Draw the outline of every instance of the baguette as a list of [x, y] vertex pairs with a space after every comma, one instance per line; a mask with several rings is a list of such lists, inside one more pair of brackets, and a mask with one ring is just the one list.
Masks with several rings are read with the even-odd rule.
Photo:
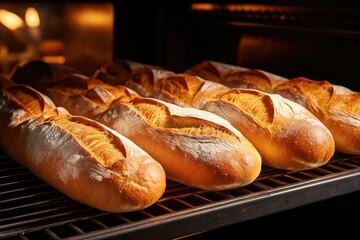
[[[24, 62], [19, 64], [15, 66], [10, 75], [12, 78], [19, 79], [25, 79], [29, 82], [33, 82], [33, 88], [37, 89], [37, 90], [41, 91], [45, 88], [56, 84], [56, 82], [66, 78], [70, 75], [77, 74], [81, 73], [75, 69], [62, 64], [57, 64], [55, 63], [51, 64], [47, 64], [46, 62], [39, 60], [34, 60], [36, 61]], [[18, 70], [21, 69], [21, 71]]]
[[333, 137], [327, 128], [316, 117], [303, 107], [280, 96], [273, 94], [267, 93], [254, 89], [232, 89], [222, 84], [206, 80], [201, 77], [184, 74], [175, 74], [162, 78], [156, 80], [157, 84], [156, 88], [151, 88], [147, 94], [154, 94], [152, 97], [182, 106], [189, 106], [208, 111], [213, 113], [227, 120], [249, 140], [253, 144], [260, 154], [264, 164], [276, 168], [288, 170], [300, 170], [309, 169], [321, 166], [327, 163], [331, 158], [335, 152], [334, 141]]
[[[246, 138], [227, 121], [212, 113], [193, 108], [184, 108], [152, 98], [127, 95], [127, 88], [123, 86], [112, 86], [95, 79], [88, 79], [84, 85], [85, 76], [73, 75], [69, 81], [63, 80], [56, 85], [46, 88], [44, 93], [52, 99], [56, 105], [66, 108], [71, 114], [82, 115], [97, 121], [117, 131], [130, 139], [147, 152], [162, 165], [165, 170], [168, 179], [174, 180], [189, 186], [207, 190], [223, 190], [235, 188], [247, 185], [254, 181], [260, 173], [262, 163], [260, 154]], [[11, 78], [15, 82], [25, 82], [24, 79]], [[129, 97], [123, 97], [114, 93], [120, 93], [120, 89], [123, 89], [122, 93]]]
[[16, 84], [10, 84], [2, 78], [0, 105], [0, 145], [7, 155], [26, 167], [37, 176], [68, 196], [79, 202], [104, 211], [117, 212], [126, 212], [138, 210], [148, 207], [158, 200], [165, 191], [166, 181], [166, 175], [161, 165], [131, 141], [113, 130], [95, 121], [83, 117], [70, 115], [65, 109], [56, 107], [47, 97], [28, 86]]
[[289, 170], [301, 170], [319, 167], [325, 164], [330, 160], [334, 153], [334, 140], [329, 130], [312, 114], [300, 105], [274, 94], [269, 94], [253, 89], [231, 89], [231, 90], [213, 94], [204, 101], [198, 100], [196, 104], [203, 109], [217, 114], [226, 119], [246, 137], [257, 148], [261, 155], [265, 164], [272, 167]]
[[144, 64], [128, 60], [119, 59], [112, 63], [106, 64], [98, 69], [91, 78], [99, 79], [102, 81], [111, 85], [123, 85], [133, 90], [139, 94], [144, 97], [149, 97], [153, 96], [157, 88], [157, 80], [174, 74], [174, 72], [165, 69], [158, 66], [148, 65], [150, 64]]
[[290, 79], [289, 81], [275, 87], [274, 92], [302, 105], [315, 115], [330, 130], [335, 140], [335, 145], [336, 151], [356, 155], [360, 154], [360, 93], [338, 85], [334, 85], [327, 81], [317, 81], [302, 77]]
[[360, 125], [359, 121], [360, 117], [359, 108], [359, 93], [338, 85], [334, 85], [327, 81], [316, 81], [303, 77], [299, 77], [292, 79], [288, 79], [260, 70], [251, 70], [232, 65], [229, 65], [213, 61], [204, 61], [184, 71], [187, 73], [199, 76], [214, 81], [222, 83], [232, 88], [238, 87], [256, 89], [270, 93], [278, 94], [303, 106], [318, 118], [330, 131], [333, 136], [335, 143], [335, 151], [344, 153], [356, 155], [360, 153]]
[[[134, 141], [162, 164], [169, 178], [192, 187], [208, 190], [222, 190], [231, 189], [247, 185], [254, 181], [259, 175], [261, 168], [261, 157], [254, 147], [240, 132], [235, 129], [225, 120], [211, 113], [193, 108], [184, 108], [155, 99], [145, 98], [134, 98], [131, 103], [118, 104], [104, 113], [95, 118], [98, 121], [110, 126]], [[134, 131], [134, 129], [142, 129], [142, 131]]]
[[192, 75], [198, 76], [204, 79], [217, 82], [222, 84], [231, 88], [239, 88], [256, 89], [265, 92], [271, 93], [274, 87], [283, 82], [289, 79], [258, 69], [250, 69], [239, 66], [228, 64], [223, 63], [215, 61], [205, 60], [185, 70], [184, 73]]

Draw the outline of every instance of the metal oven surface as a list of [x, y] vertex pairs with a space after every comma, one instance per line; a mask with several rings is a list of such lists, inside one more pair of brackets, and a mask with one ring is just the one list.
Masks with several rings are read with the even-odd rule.
[[225, 191], [204, 191], [188, 187], [178, 183], [169, 181], [164, 196], [157, 202], [145, 210], [119, 214], [100, 211], [76, 202], [40, 180], [25, 168], [8, 157], [4, 152], [0, 152], [0, 239], [109, 239], [121, 237], [121, 239], [134, 239], [146, 236], [146, 239], [163, 239], [176, 238], [242, 222], [312, 203], [360, 190], [360, 156], [354, 156], [335, 154], [332, 160], [325, 166], [311, 170], [292, 172], [264, 167], [259, 177], [251, 184], [241, 188]]

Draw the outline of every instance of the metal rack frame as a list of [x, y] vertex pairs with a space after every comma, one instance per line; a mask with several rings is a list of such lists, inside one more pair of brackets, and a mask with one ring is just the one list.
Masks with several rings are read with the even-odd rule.
[[30, 172], [4, 154], [0, 155], [0, 239], [111, 239], [121, 237], [121, 239], [134, 239], [146, 236], [146, 239], [162, 239], [177, 238], [242, 222], [305, 205], [350, 193], [360, 190], [360, 156], [352, 156], [336, 154], [329, 163], [319, 168], [303, 171], [285, 171], [264, 167], [259, 177], [250, 185], [240, 188], [224, 191], [205, 191], [188, 187], [178, 183], [169, 181], [163, 197], [153, 205], [144, 210], [126, 213], [110, 213], [97, 210], [74, 201], [40, 180]]

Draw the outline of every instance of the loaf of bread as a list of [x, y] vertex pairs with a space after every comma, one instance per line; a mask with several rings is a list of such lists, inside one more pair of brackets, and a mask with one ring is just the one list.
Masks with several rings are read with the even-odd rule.
[[334, 141], [333, 137], [327, 128], [312, 114], [300, 105], [297, 104], [278, 95], [265, 93], [254, 89], [241, 89], [239, 88], [213, 94], [205, 99], [201, 100], [200, 97], [195, 104], [200, 108], [217, 114], [226, 119], [246, 137], [257, 148], [261, 155], [264, 163], [272, 167], [289, 170], [298, 170], [309, 169], [321, 166], [325, 164], [330, 160], [334, 153]]
[[208, 60], [203, 60], [197, 64], [185, 70], [184, 73], [189, 75], [198, 76], [204, 79], [209, 80], [214, 82], [223, 83], [226, 79], [228, 75], [235, 73], [244, 72], [249, 70], [248, 68], [220, 62], [216, 61]]
[[[166, 72], [171, 73], [171, 72], [159, 66], [155, 66], [147, 64], [140, 63], [129, 60], [123, 59], [119, 59], [111, 62], [100, 67], [94, 74], [94, 76], [99, 76], [103, 81], [112, 85], [125, 85], [126, 81], [134, 76], [137, 72], [141, 72], [146, 71], [150, 69], [156, 70], [160, 70]], [[152, 80], [150, 79], [142, 79], [144, 80], [143, 84], [150, 84]], [[107, 74], [110, 72], [112, 74]], [[138, 82], [139, 84], [142, 82]]]
[[132, 89], [142, 96], [145, 97], [149, 97], [153, 96], [157, 88], [157, 80], [174, 74], [174, 72], [165, 69], [161, 67], [145, 64], [123, 59], [120, 59], [113, 62], [100, 67], [94, 74], [91, 78], [100, 79], [102, 81], [111, 85], [122, 85]]
[[315, 115], [331, 132], [335, 140], [336, 151], [355, 155], [360, 154], [360, 93], [338, 85], [334, 85], [327, 81], [317, 81], [302, 77], [297, 77], [283, 83], [274, 88], [274, 92], [302, 105]]
[[[112, 86], [98, 80], [89, 78], [85, 81], [86, 77], [75, 74], [67, 79], [63, 79], [55, 85], [45, 89], [44, 93], [52, 99], [56, 105], [66, 108], [71, 114], [85, 116], [101, 123], [117, 131], [130, 139], [147, 152], [162, 165], [165, 170], [167, 178], [194, 187], [207, 190], [223, 190], [235, 188], [247, 185], [254, 181], [260, 173], [262, 164], [261, 156], [252, 144], [226, 120], [212, 113], [189, 107], [185, 108], [153, 98], [138, 97], [128, 94], [127, 88], [123, 86]], [[13, 77], [12, 81], [25, 83], [26, 79]], [[36, 83], [28, 82], [28, 84], [38, 85]], [[57, 82], [51, 78], [50, 82]], [[22, 71], [19, 67], [17, 71]]]
[[335, 141], [335, 147], [336, 151], [355, 155], [360, 153], [359, 112], [359, 93], [338, 85], [334, 85], [327, 81], [317, 81], [309, 79], [305, 77], [299, 77], [292, 79], [287, 79], [261, 70], [255, 69], [251, 70], [237, 66], [213, 61], [204, 61], [184, 71], [187, 73], [205, 78], [206, 79], [221, 83], [232, 88], [238, 87], [243, 88], [257, 89], [265, 92], [278, 94], [303, 106], [318, 118], [330, 131]]
[[267, 93], [253, 89], [233, 89], [216, 82], [205, 80], [197, 76], [193, 76], [188, 74], [173, 74], [166, 77], [160, 78], [156, 80], [157, 86], [151, 88], [147, 94], [154, 94], [152, 97], [166, 101], [181, 106], [189, 106], [208, 111], [213, 113], [227, 120], [249, 140], [254, 145], [261, 155], [264, 164], [276, 168], [288, 170], [300, 170], [314, 168], [323, 165], [329, 161], [333, 155], [335, 150], [333, 137], [327, 128], [316, 117], [303, 107], [278, 95]]
[[238, 66], [219, 62], [215, 61], [205, 60], [201, 62], [184, 71], [184, 73], [200, 77], [204, 79], [220, 83], [227, 86], [231, 88], [240, 88], [255, 89], [270, 93], [274, 87], [283, 82], [289, 80], [285, 78], [259, 69], [250, 69]]
[[166, 176], [163, 167], [148, 154], [131, 141], [115, 131], [95, 121], [83, 117], [70, 115], [65, 109], [56, 107], [47, 97], [30, 87], [24, 85], [11, 83], [5, 79], [1, 78], [0, 105], [0, 146], [8, 156], [22, 164], [37, 176], [71, 198], [82, 203], [101, 210], [113, 212], [126, 212], [144, 209], [157, 201], [163, 195], [166, 185]]
[[[33, 83], [33, 88], [40, 90], [43, 88], [51, 86], [57, 83], [56, 82], [66, 78], [70, 75], [75, 74], [80, 74], [80, 72], [75, 69], [62, 64], [57, 64], [55, 63], [51, 64], [47, 64], [46, 62], [39, 60], [28, 62], [23, 62], [14, 67], [11, 74], [12, 78], [19, 79], [27, 79], [27, 81]], [[21, 71], [18, 70], [21, 69]]]

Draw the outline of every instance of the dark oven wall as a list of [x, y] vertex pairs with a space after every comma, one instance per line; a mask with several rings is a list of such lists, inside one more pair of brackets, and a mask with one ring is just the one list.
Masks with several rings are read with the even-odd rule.
[[201, 1], [175, 1], [169, 4], [164, 4], [155, 2], [139, 4], [135, 2], [118, 4], [117, 8], [115, 46], [115, 58], [126, 58], [146, 63], [160, 65], [176, 72], [180, 72], [202, 60], [209, 59], [251, 68], [256, 68], [289, 78], [301, 76], [316, 80], [327, 80], [333, 83], [346, 86], [356, 91], [360, 91], [360, 80], [358, 76], [360, 45], [360, 14], [356, 1], [297, 1], [265, 1], [237, 1], [233, 2], [215, 1], [207, 1], [208, 5]]

